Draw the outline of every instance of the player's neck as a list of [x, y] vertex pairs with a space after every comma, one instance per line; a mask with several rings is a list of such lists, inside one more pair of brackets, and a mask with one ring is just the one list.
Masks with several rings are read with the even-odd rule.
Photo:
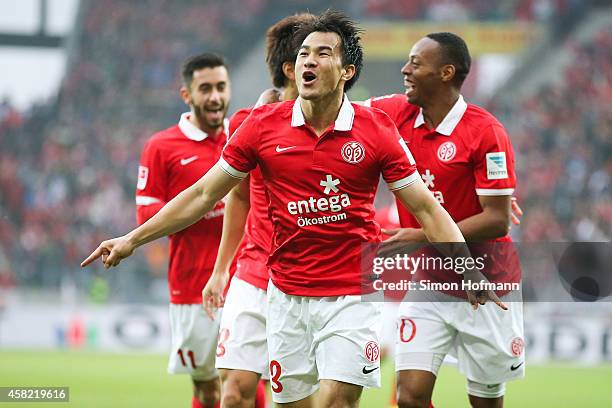
[[459, 98], [459, 91], [451, 90], [450, 91], [434, 95], [429, 102], [423, 105], [423, 116], [426, 124], [429, 129], [435, 129], [442, 122]]
[[315, 100], [309, 100], [301, 99], [301, 107], [306, 123], [310, 125], [319, 137], [336, 119], [343, 101], [343, 92], [334, 92]]
[[293, 84], [289, 84], [284, 87], [282, 92], [281, 95], [280, 100], [283, 101], [296, 100], [299, 95], [299, 93], [297, 87], [295, 86], [295, 82], [291, 83]]

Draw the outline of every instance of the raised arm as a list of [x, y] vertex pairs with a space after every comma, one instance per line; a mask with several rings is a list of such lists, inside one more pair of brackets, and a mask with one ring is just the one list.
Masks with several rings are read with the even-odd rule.
[[224, 197], [240, 180], [229, 175], [217, 163], [199, 180], [190, 187], [179, 194], [166, 205], [161, 210], [142, 225], [123, 236], [102, 242], [93, 253], [80, 264], [83, 268], [101, 256], [106, 268], [118, 265], [121, 260], [131, 255], [137, 247], [161, 237], [175, 233], [195, 223], [214, 207], [215, 203]]

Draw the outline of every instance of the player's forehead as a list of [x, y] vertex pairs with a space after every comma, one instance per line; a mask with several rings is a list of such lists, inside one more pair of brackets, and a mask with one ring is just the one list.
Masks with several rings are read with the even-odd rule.
[[410, 50], [409, 59], [417, 58], [421, 60], [430, 61], [436, 61], [439, 55], [439, 46], [438, 42], [427, 37], [425, 37], [417, 41]]
[[211, 68], [208, 67], [194, 70], [192, 78], [192, 87], [196, 87], [206, 84], [215, 85], [221, 83], [225, 83], [229, 82], [229, 77], [226, 66], [218, 66]]
[[333, 51], [338, 51], [341, 41], [340, 37], [337, 33], [333, 32], [320, 32], [316, 31], [309, 34], [304, 40], [301, 46], [302, 49], [318, 49], [327, 48]]

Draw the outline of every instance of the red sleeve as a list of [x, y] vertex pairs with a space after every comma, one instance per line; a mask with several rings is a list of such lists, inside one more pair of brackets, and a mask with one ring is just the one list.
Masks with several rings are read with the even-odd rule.
[[259, 119], [254, 117], [254, 115], [249, 115], [232, 135], [225, 147], [219, 162], [222, 169], [228, 174], [233, 177], [241, 179], [245, 178], [249, 172], [257, 166], [257, 157], [259, 133]]
[[484, 128], [481, 132], [479, 142], [473, 151], [472, 158], [474, 165], [474, 174], [476, 182], [476, 194], [486, 196], [512, 195], [516, 184], [516, 177], [514, 169], [514, 153], [508, 136], [505, 130], [501, 124], [495, 123]]
[[406, 104], [406, 96], [399, 94], [384, 95], [386, 96], [373, 97], [365, 101], [363, 105], [379, 109], [386, 113], [396, 125], [397, 125], [401, 118], [401, 114], [403, 109]]
[[142, 154], [138, 171], [138, 178], [136, 191], [137, 217], [138, 224], [142, 224], [158, 212], [167, 203], [167, 172], [162, 153], [154, 139], [150, 139], [145, 146]]
[[414, 159], [407, 145], [400, 135], [396, 127], [387, 115], [379, 111], [375, 120], [379, 125], [377, 138], [379, 138], [381, 172], [391, 191], [398, 190], [406, 187], [416, 181], [419, 177]]
[[233, 114], [229, 122], [229, 136], [231, 136], [240, 126], [252, 111], [252, 108], [243, 108]]

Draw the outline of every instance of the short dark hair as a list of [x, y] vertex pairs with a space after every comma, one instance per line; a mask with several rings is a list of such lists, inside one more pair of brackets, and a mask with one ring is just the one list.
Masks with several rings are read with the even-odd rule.
[[338, 34], [341, 40], [342, 60], [342, 65], [355, 65], [355, 73], [353, 77], [345, 83], [344, 91], [348, 91], [355, 84], [358, 79], [363, 66], [363, 49], [360, 40], [360, 35], [362, 30], [358, 28], [356, 24], [341, 12], [331, 10], [327, 10], [316, 17], [312, 23], [306, 24], [298, 29], [295, 38], [299, 43], [296, 48], [299, 48], [304, 39], [310, 34], [314, 32], [332, 32]]
[[314, 22], [315, 16], [311, 13], [301, 13], [286, 17], [279, 21], [268, 29], [266, 33], [266, 62], [272, 78], [273, 85], [279, 88], [285, 85], [286, 78], [283, 71], [283, 63], [288, 62], [295, 63], [297, 55], [297, 50], [294, 44], [294, 35], [301, 25]]
[[453, 79], [453, 83], [459, 88], [461, 87], [470, 70], [471, 62], [471, 57], [467, 45], [463, 39], [457, 35], [449, 32], [438, 32], [426, 35], [426, 37], [436, 41], [440, 46], [441, 50], [442, 64], [447, 65], [453, 65], [455, 68], [455, 76]]
[[217, 54], [211, 53], [204, 53], [190, 57], [184, 61], [181, 70], [182, 79], [185, 86], [190, 87], [193, 77], [194, 71], [206, 68], [215, 68], [221, 66], [227, 67], [223, 57]]

